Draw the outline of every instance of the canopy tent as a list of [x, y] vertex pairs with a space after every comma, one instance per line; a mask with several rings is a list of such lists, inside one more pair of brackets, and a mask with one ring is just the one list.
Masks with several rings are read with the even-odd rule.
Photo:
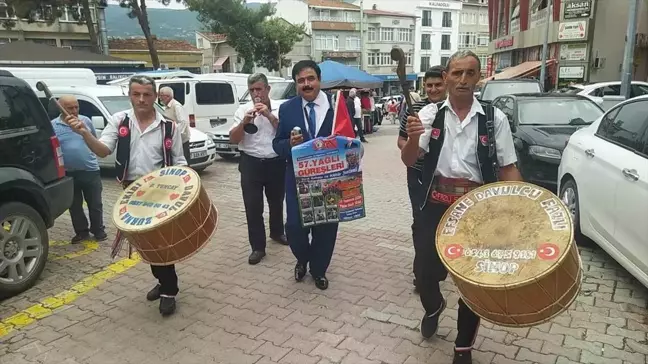
[[[536, 73], [541, 69], [542, 61], [528, 61], [518, 65], [506, 68], [501, 72], [491, 76], [483, 79], [478, 82], [480, 86], [486, 83], [487, 81], [495, 79], [498, 80], [519, 78], [528, 77]], [[546, 62], [547, 67], [554, 65], [557, 61], [554, 59], [548, 59]]]
[[322, 72], [321, 88], [324, 89], [348, 87], [361, 88], [377, 88], [382, 87], [383, 81], [379, 78], [373, 76], [361, 70], [333, 61], [328, 60], [318, 64]]

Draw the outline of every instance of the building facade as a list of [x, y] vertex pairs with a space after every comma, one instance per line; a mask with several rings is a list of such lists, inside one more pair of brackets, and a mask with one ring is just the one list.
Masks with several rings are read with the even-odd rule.
[[[80, 8], [64, 8], [61, 17], [48, 24], [47, 17], [52, 16], [51, 11], [48, 13], [46, 8], [37, 14], [36, 21], [30, 23], [25, 19], [19, 19], [11, 14], [14, 13], [5, 5], [3, 7], [0, 1], [0, 24], [11, 21], [15, 25], [9, 28], [0, 25], [0, 44], [8, 43], [16, 41], [30, 41], [36, 43], [76, 50], [90, 51], [92, 46], [86, 24], [79, 24], [75, 17], [80, 16]], [[91, 7], [92, 20], [95, 24], [95, 29], [99, 29], [96, 25], [97, 14], [96, 9]]]
[[391, 58], [391, 50], [396, 45], [404, 51], [406, 60], [405, 72], [408, 83], [413, 87], [417, 77], [413, 67], [413, 61], [415, 50], [415, 30], [416, 18], [413, 14], [409, 15], [381, 10], [375, 5], [373, 8], [364, 11], [365, 25], [364, 40], [365, 71], [384, 80], [382, 94], [393, 94], [402, 92], [400, 83], [396, 74], [396, 64]]
[[463, 5], [460, 16], [459, 29], [458, 50], [466, 49], [471, 50], [476, 53], [480, 60], [482, 71], [482, 77], [486, 77], [488, 63], [490, 35], [489, 33], [488, 4], [487, 0], [462, 0]]
[[[154, 39], [162, 69], [178, 69], [185, 70], [196, 73], [200, 73], [202, 64], [202, 51], [198, 49], [187, 41], [181, 40], [159, 39]], [[111, 56], [131, 60], [146, 62], [146, 67], [152, 67], [151, 59], [147, 43], [144, 38], [131, 38], [129, 39], [109, 39], [109, 47]]]
[[[629, 1], [578, 0], [527, 0], [489, 0], [489, 13], [491, 41], [488, 48], [492, 54], [492, 61], [488, 68], [491, 75], [511, 67], [517, 67], [516, 72], [507, 72], [512, 74], [538, 75], [542, 56], [542, 46], [548, 23], [548, 79], [544, 81], [549, 88], [562, 87], [570, 83], [595, 82], [620, 80], [624, 50]], [[646, 2], [640, 2], [640, 6], [636, 15], [639, 20], [638, 34], [635, 50], [635, 78], [646, 79], [646, 34], [648, 25], [645, 20], [648, 16]]]
[[219, 72], [234, 73], [240, 71], [243, 65], [242, 60], [239, 59], [236, 50], [227, 43], [226, 35], [222, 34], [203, 32], [196, 32], [196, 46], [202, 53], [202, 58], [201, 73], [215, 73]]
[[414, 66], [422, 84], [422, 79], [426, 71], [431, 67], [437, 65], [446, 65], [450, 56], [458, 50], [459, 42], [459, 27], [463, 2], [459, 1], [447, 1], [425, 1], [419, 2], [415, 13], [420, 31], [416, 33], [416, 40], [418, 54], [415, 54]]

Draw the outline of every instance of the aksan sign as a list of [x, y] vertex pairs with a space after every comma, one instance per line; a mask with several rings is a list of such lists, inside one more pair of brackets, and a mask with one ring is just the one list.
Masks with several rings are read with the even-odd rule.
[[568, 19], [585, 18], [590, 16], [591, 12], [591, 0], [569, 0], [564, 3], [563, 16], [564, 19]]
[[500, 49], [509, 47], [513, 46], [514, 42], [514, 38], [512, 37], [508, 38], [502, 39], [501, 40], [497, 40], [495, 43], [495, 49]]

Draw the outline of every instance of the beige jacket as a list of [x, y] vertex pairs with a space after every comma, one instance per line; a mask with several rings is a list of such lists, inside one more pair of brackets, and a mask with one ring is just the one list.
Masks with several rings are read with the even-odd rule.
[[180, 132], [183, 144], [190, 141], [189, 116], [184, 110], [183, 105], [179, 102], [174, 99], [166, 106], [164, 106], [164, 114], [166, 117], [175, 121]]

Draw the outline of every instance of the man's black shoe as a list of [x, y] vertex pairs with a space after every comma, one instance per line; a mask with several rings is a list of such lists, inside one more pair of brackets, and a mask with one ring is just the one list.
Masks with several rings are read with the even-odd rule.
[[302, 281], [306, 274], [306, 264], [298, 263], [297, 263], [295, 267], [294, 272], [295, 280], [298, 282]]
[[262, 251], [253, 251], [250, 255], [248, 260], [249, 264], [254, 265], [258, 264], [261, 260], [265, 257], [266, 253]]
[[174, 297], [161, 296], [160, 298], [159, 311], [163, 316], [168, 316], [174, 313], [176, 309], [176, 302]]
[[289, 245], [286, 235], [281, 235], [277, 236], [270, 236], [271, 240], [283, 245]]
[[315, 285], [315, 286], [321, 290], [325, 290], [328, 288], [329, 284], [329, 282], [327, 278], [325, 277], [314, 277]]
[[160, 289], [161, 285], [159, 284], [156, 285], [156, 286], [147, 293], [146, 299], [149, 301], [154, 301], [160, 298]]
[[71, 238], [71, 243], [73, 244], [77, 244], [87, 240], [90, 238], [90, 234], [88, 233], [80, 233]]
[[435, 312], [431, 314], [426, 313], [424, 317], [422, 318], [420, 326], [421, 335], [426, 339], [429, 339], [437, 333], [439, 320], [441, 314], [446, 307], [446, 303], [445, 299], [441, 302], [441, 307]]
[[472, 364], [472, 358], [470, 349], [465, 351], [455, 351], [454, 355], [453, 364]]
[[368, 140], [367, 140], [363, 138], [362, 140], [361, 138], [361, 142], [364, 143], [368, 143]]
[[99, 232], [101, 233], [94, 234], [95, 239], [99, 242], [104, 241], [108, 238], [108, 235], [104, 232]]

